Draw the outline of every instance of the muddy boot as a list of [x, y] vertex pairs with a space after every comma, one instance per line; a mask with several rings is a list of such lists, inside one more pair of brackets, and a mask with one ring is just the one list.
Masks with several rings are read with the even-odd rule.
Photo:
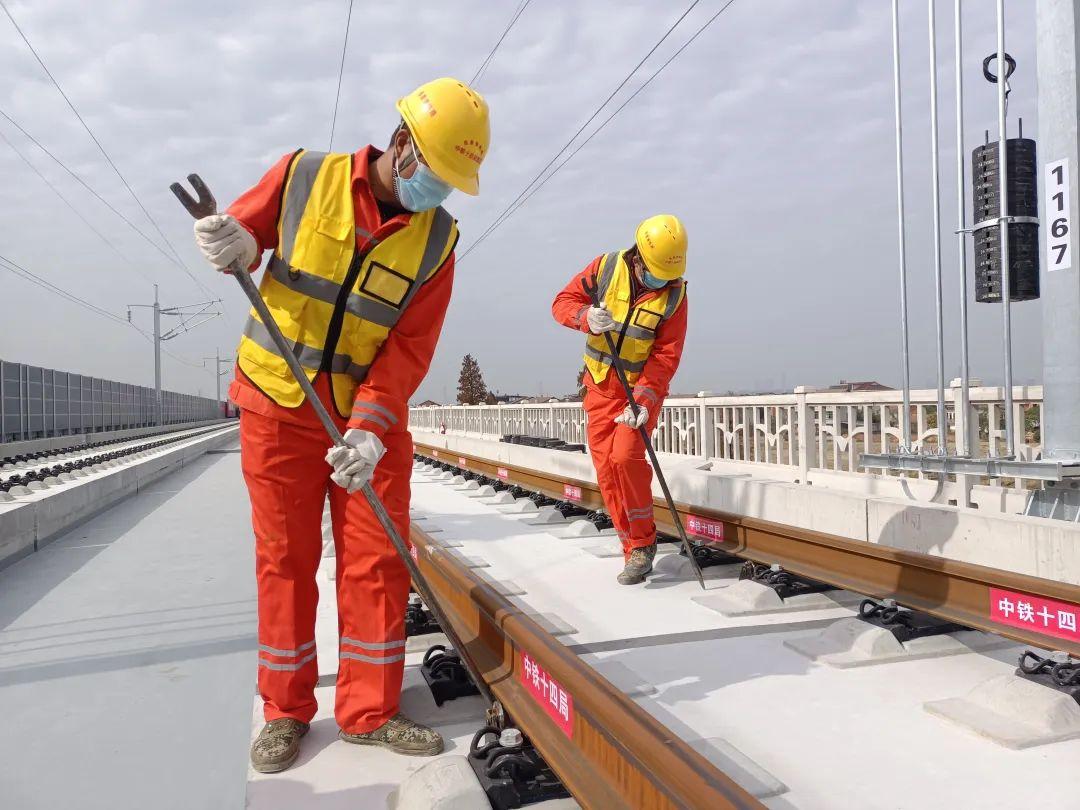
[[309, 725], [292, 718], [284, 717], [266, 723], [251, 747], [250, 758], [253, 769], [260, 773], [274, 773], [282, 771], [291, 766], [299, 756], [300, 740], [309, 730]]
[[339, 732], [341, 739], [354, 744], [382, 746], [400, 754], [416, 756], [433, 756], [443, 751], [443, 740], [440, 734], [432, 729], [412, 721], [399, 712], [378, 728], [372, 731], [358, 734], [351, 734], [344, 731]]
[[620, 584], [629, 585], [639, 584], [645, 580], [646, 575], [653, 571], [653, 562], [656, 552], [656, 543], [648, 546], [634, 548], [626, 562], [623, 571], [618, 575], [617, 579]]

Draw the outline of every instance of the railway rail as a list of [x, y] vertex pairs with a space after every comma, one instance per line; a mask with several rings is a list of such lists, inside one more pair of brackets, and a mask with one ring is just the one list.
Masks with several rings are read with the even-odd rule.
[[[411, 535], [420, 568], [436, 599], [466, 645], [458, 652], [469, 657], [497, 699], [574, 796], [585, 808], [633, 808], [664, 810], [671, 808], [764, 808], [760, 802], [587, 665], [523, 611], [414, 524]], [[543, 675], [546, 692], [555, 690], [565, 709], [564, 721], [558, 722], [527, 684], [535, 666]]]
[[[820, 532], [677, 502], [677, 511], [684, 522], [701, 520], [723, 525], [722, 538], [709, 543], [728, 552], [761, 564], [778, 565], [791, 573], [870, 597], [893, 599], [899, 604], [969, 628], [985, 631], [1040, 648], [1080, 656], [1080, 642], [1049, 636], [1029, 629], [1001, 624], [992, 618], [991, 602], [997, 591], [1067, 604], [1080, 613], [1080, 586], [845, 538]], [[604, 505], [597, 485], [466, 453], [461, 453], [418, 442], [415, 451], [426, 458], [543, 494], [560, 501], [572, 490], [574, 504], [589, 509], [600, 509]], [[674, 532], [670, 513], [661, 499], [654, 499], [654, 517], [659, 531]]]
[[92, 467], [117, 461], [136, 454], [156, 449], [218, 431], [232, 423], [224, 423], [186, 430], [169, 429], [161, 432], [137, 437], [110, 440], [0, 458], [0, 493], [15, 496], [33, 491], [39, 485], [49, 485], [52, 479], [62, 483], [81, 474]]
[[[521, 728], [577, 801], [587, 808], [761, 808], [766, 806], [657, 718], [615, 686], [500, 591], [496, 582], [477, 573], [462, 557], [414, 524], [411, 532], [421, 569], [441, 606], [465, 642], [464, 650], [516, 726]], [[787, 571], [870, 597], [895, 599], [897, 604], [1032, 646], [1078, 654], [1076, 645], [991, 621], [988, 608], [992, 591], [1007, 590], [1075, 604], [1080, 603], [1080, 588], [1062, 583], [880, 546], [678, 502], [676, 508], [685, 525], [697, 519], [723, 524], [722, 540], [708, 543], [751, 562], [782, 566]], [[437, 465], [502, 489], [517, 487], [581, 509], [598, 510], [603, 504], [596, 484], [419, 442], [415, 446], [418, 463]], [[561, 719], [528, 684], [537, 668], [570, 706]], [[656, 498], [653, 511], [660, 531], [673, 530], [667, 504]]]

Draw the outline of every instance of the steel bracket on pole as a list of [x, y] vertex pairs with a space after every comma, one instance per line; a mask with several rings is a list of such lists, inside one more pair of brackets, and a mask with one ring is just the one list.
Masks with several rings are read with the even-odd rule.
[[1080, 478], [1080, 460], [1021, 460], [1003, 457], [975, 458], [956, 456], [897, 453], [861, 454], [858, 465], [867, 469], [879, 469], [951, 475], [974, 475], [992, 478], [1023, 478], [1047, 481], [1060, 481], [1073, 478]]

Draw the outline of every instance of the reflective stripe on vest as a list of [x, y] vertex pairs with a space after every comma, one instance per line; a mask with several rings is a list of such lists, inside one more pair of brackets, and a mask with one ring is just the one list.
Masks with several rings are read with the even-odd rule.
[[291, 177], [288, 181], [288, 187], [284, 200], [279, 235], [280, 252], [285, 262], [291, 263], [297, 233], [310, 196], [327, 153], [311, 151], [303, 151], [298, 158]]
[[[611, 354], [606, 351], [597, 349], [590, 345], [586, 345], [585, 352], [586, 357], [591, 358], [609, 366], [611, 365]], [[622, 362], [623, 369], [628, 373], [640, 373], [644, 368], [646, 361], [631, 362], [624, 359]]]
[[[243, 334], [267, 351], [280, 356], [278, 349], [265, 325], [254, 318], [249, 318]], [[321, 364], [324, 350], [293, 341], [292, 350], [299, 363], [306, 369], [317, 371]], [[366, 377], [369, 367], [355, 364], [348, 355], [334, 354], [331, 363], [331, 371], [337, 373], [346, 373], [359, 383]]]
[[620, 256], [619, 252], [613, 252], [606, 255], [597, 280], [597, 296], [599, 301], [603, 301], [606, 295], [612, 279]]
[[[660, 325], [674, 314], [685, 295], [685, 286], [680, 282], [670, 285], [655, 295], [639, 302], [632, 301], [633, 289], [629, 268], [622, 252], [607, 253], [600, 261], [596, 282], [598, 300], [606, 305], [618, 328], [609, 335], [619, 335], [616, 342], [621, 363], [631, 384], [635, 383], [645, 366]], [[594, 382], [599, 383], [606, 379], [612, 362], [605, 336], [589, 335], [584, 354], [585, 364]]]

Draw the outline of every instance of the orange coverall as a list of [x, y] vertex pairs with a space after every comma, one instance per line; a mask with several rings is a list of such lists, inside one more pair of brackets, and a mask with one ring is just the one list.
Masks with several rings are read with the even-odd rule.
[[[633, 548], [651, 545], [656, 540], [656, 528], [653, 516], [652, 470], [646, 458], [646, 450], [638, 430], [612, 422], [627, 406], [626, 394], [613, 367], [601, 383], [595, 383], [587, 369], [583, 378], [587, 389], [584, 404], [588, 419], [587, 438], [602, 497], [616, 529], [626, 558]], [[680, 361], [686, 336], [688, 306], [685, 298], [674, 314], [660, 325], [648, 359], [633, 389], [635, 400], [648, 409], [647, 433], [651, 436], [663, 402]], [[601, 255], [588, 264], [555, 298], [551, 309], [555, 320], [568, 327], [590, 334], [586, 316], [591, 303], [581, 284], [587, 278], [594, 284], [599, 270]], [[659, 294], [639, 285], [634, 280], [634, 301], [638, 304]]]
[[[242, 466], [251, 501], [256, 550], [259, 626], [259, 685], [266, 721], [288, 716], [309, 723], [316, 711], [315, 688], [319, 676], [315, 647], [315, 621], [318, 592], [315, 577], [322, 551], [321, 518], [328, 494], [336, 553], [339, 648], [335, 716], [341, 730], [358, 734], [376, 729], [398, 711], [405, 656], [404, 614], [410, 586], [408, 573], [360, 491], [351, 495], [329, 480], [332, 469], [323, 458], [331, 443], [308, 401], [295, 409], [279, 406], [257, 388], [238, 367], [228, 394], [242, 411], [240, 433]], [[337, 415], [327, 374], [313, 380], [320, 398], [341, 429], [359, 428], [378, 435], [386, 449], [371, 482], [402, 536], [408, 539], [412, 440], [407, 428], [407, 402], [427, 373], [451, 295], [455, 259], [452, 252], [439, 270], [424, 284], [388, 335], [357, 394], [357, 407], [348, 421]], [[291, 155], [287, 155], [228, 209], [253, 235], [262, 251], [277, 247], [277, 223], [286, 169]], [[382, 239], [406, 225], [409, 213], [380, 208], [368, 184], [368, 164], [382, 153], [370, 145], [355, 154], [353, 184], [356, 225]]]

